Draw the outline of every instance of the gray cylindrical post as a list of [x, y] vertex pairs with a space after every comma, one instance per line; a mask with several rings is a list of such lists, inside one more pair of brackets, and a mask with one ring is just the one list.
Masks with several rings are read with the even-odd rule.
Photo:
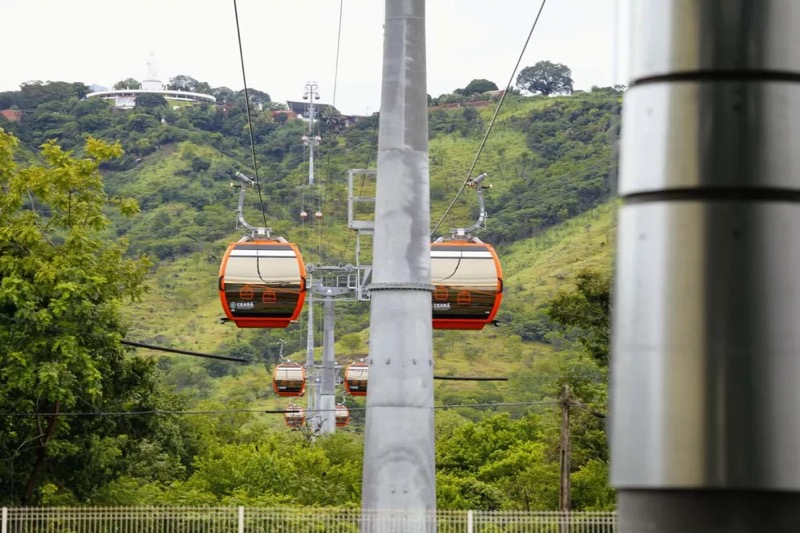
[[796, 416], [800, 400], [800, 339], [797, 322], [800, 311], [800, 137], [800, 52], [793, 42], [800, 28], [800, 3], [795, 0], [727, 0], [720, 2], [685, 0], [633, 0], [631, 78], [624, 105], [617, 266], [614, 293], [611, 400], [612, 483], [618, 490], [619, 532], [686, 533], [736, 531], [796, 531], [800, 499], [800, 417]]
[[429, 187], [424, 0], [386, 0], [382, 94], [377, 169], [373, 265], [373, 282], [369, 287], [371, 294], [369, 368], [362, 495], [363, 531], [436, 531], [435, 520], [430, 519], [436, 505], [434, 451], [433, 383]]
[[307, 318], [308, 322], [307, 329], [307, 357], [306, 361], [307, 377], [307, 408], [312, 427], [314, 426], [313, 422], [314, 418], [314, 392], [315, 388], [314, 384], [314, 328], [313, 305], [313, 292], [307, 291]]
[[335, 402], [334, 329], [334, 300], [331, 296], [324, 299], [323, 334], [323, 349], [322, 372], [320, 388], [320, 401], [317, 407], [321, 434], [335, 433]]

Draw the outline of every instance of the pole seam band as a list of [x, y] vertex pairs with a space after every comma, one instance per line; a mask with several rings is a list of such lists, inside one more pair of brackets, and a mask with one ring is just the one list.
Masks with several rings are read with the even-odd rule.
[[630, 81], [629, 88], [650, 84], [669, 82], [774, 82], [800, 82], [800, 72], [774, 70], [736, 69], [723, 69], [717, 70], [681, 71], [645, 76]]

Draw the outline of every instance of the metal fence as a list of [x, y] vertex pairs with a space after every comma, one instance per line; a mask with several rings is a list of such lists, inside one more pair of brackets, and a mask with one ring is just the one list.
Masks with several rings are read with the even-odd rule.
[[278, 533], [343, 533], [376, 532], [503, 533], [611, 533], [616, 531], [616, 514], [612, 512], [540, 512], [439, 510], [432, 513], [421, 513], [413, 516], [397, 511], [367, 512], [356, 509], [303, 508], [185, 507], [4, 507], [0, 516], [0, 533]]

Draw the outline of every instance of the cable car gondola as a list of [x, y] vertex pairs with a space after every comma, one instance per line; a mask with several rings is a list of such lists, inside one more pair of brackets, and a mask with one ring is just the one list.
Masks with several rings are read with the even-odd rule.
[[353, 362], [346, 367], [344, 375], [344, 381], [346, 392], [353, 396], [366, 396], [367, 392], [369, 365], [365, 362]]
[[479, 330], [493, 321], [502, 299], [503, 283], [501, 266], [498, 258], [492, 246], [475, 238], [468, 240], [456, 240], [431, 243], [431, 269], [434, 288], [432, 303], [433, 329], [443, 329]]
[[304, 367], [296, 363], [280, 363], [275, 366], [273, 373], [273, 389], [276, 394], [282, 397], [290, 397], [303, 396], [305, 391], [306, 379], [306, 373]]
[[487, 218], [482, 191], [487, 187], [481, 184], [487, 175], [483, 173], [475, 178], [468, 181], [465, 185], [476, 190], [479, 203], [479, 216], [477, 222], [470, 227], [452, 229], [450, 239], [439, 238], [431, 246], [431, 271], [434, 290], [432, 297], [432, 316], [434, 329], [472, 330], [480, 330], [493, 321], [502, 300], [503, 284], [502, 269], [497, 255], [492, 246], [471, 235], [472, 232], [481, 228]]
[[298, 428], [304, 425], [306, 420], [305, 411], [301, 406], [289, 405], [284, 412], [284, 418], [286, 426], [293, 428]]
[[344, 427], [348, 425], [350, 420], [349, 410], [346, 405], [341, 404], [337, 404], [335, 408], [335, 421], [336, 427]]
[[230, 244], [224, 256], [219, 273], [219, 295], [227, 317], [241, 328], [284, 328], [297, 319], [303, 306], [306, 292], [305, 268], [301, 254], [295, 245], [281, 238], [265, 240], [249, 239]]

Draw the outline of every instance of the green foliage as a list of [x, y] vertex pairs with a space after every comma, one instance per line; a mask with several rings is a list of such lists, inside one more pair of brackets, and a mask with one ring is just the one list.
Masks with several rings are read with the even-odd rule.
[[167, 107], [168, 103], [166, 99], [162, 96], [158, 94], [139, 94], [135, 99], [135, 108], [154, 108]]
[[610, 329], [610, 317], [611, 307], [610, 298], [611, 282], [610, 277], [590, 270], [586, 270], [579, 273], [576, 280], [576, 288], [569, 292], [561, 291], [551, 304], [549, 315], [554, 321], [565, 328], [578, 330], [578, 339], [588, 352], [601, 365], [607, 368], [609, 361]]
[[205, 82], [201, 82], [187, 75], [179, 75], [170, 79], [166, 89], [172, 90], [176, 90], [209, 94], [211, 94], [212, 90], [209, 84]]
[[130, 89], [141, 89], [141, 83], [137, 80], [132, 78], [128, 78], [123, 80], [119, 81], [113, 85], [113, 89], [117, 90]]
[[617, 160], [614, 148], [618, 140], [621, 103], [615, 96], [595, 94], [584, 97], [563, 98], [525, 116], [515, 116], [508, 122], [526, 135], [526, 143], [530, 151], [519, 158], [513, 168], [514, 175], [505, 177], [509, 184], [500, 193], [491, 195], [492, 205], [502, 206], [495, 210], [494, 219], [487, 238], [496, 243], [508, 242], [535, 235], [543, 228], [553, 226], [592, 208], [608, 199], [612, 183], [617, 171]]
[[[145, 259], [125, 259], [126, 239], [108, 240], [102, 235], [109, 222], [102, 209], [114, 202], [123, 214], [136, 214], [136, 203], [106, 196], [98, 169], [101, 161], [121, 155], [120, 147], [89, 138], [85, 147], [86, 158], [77, 159], [51, 141], [42, 146], [42, 164], [17, 169], [12, 157], [17, 140], [0, 129], [0, 241], [0, 393], [0, 416], [4, 417], [0, 441], [0, 481], [2, 501], [34, 503], [38, 495], [54, 500], [53, 487], [69, 487], [68, 492], [81, 500], [128, 465], [141, 464], [140, 474], [154, 475], [155, 463], [125, 453], [135, 446], [143, 454], [150, 439], [152, 453], [169, 455], [166, 449], [177, 444], [173, 436], [159, 442], [158, 431], [169, 430], [144, 421], [98, 418], [67, 419], [57, 416], [60, 411], [80, 410], [92, 412], [145, 409], [157, 401], [152, 363], [128, 357], [120, 343], [126, 329], [120, 313], [121, 300], [140, 298], [149, 262]], [[175, 462], [162, 474], [172, 478], [183, 468]], [[45, 492], [37, 492], [45, 481]], [[9, 417], [7, 413], [23, 414]]]
[[469, 95], [483, 93], [489, 91], [495, 91], [499, 89], [495, 83], [485, 79], [473, 79], [465, 88], [456, 90], [455, 92], [468, 96]]
[[[269, 370], [277, 359], [279, 340], [286, 340], [284, 356], [304, 358], [305, 325], [302, 321], [284, 330], [239, 330], [215, 323], [221, 312], [216, 289], [219, 261], [226, 244], [242, 234], [234, 225], [235, 192], [228, 186], [236, 170], [252, 175], [244, 93], [223, 87], [209, 90], [226, 106], [146, 107], [114, 113], [106, 100], [69, 97], [44, 101], [15, 128], [24, 146], [33, 147], [52, 138], [82, 154], [87, 136], [118, 141], [126, 154], [99, 162], [108, 194], [137, 200], [106, 202], [100, 214], [109, 220], [98, 231], [108, 244], [123, 236], [131, 241], [125, 259], [144, 252], [159, 260], [146, 281], [151, 292], [120, 309], [130, 320], [125, 331], [140, 341], [247, 358], [249, 366], [169, 356], [158, 359], [159, 386], [151, 384], [155, 368], [138, 359], [137, 379], [148, 392], [87, 400], [106, 410], [126, 410], [149, 406], [204, 410], [244, 408], [279, 409], [287, 403], [270, 391]], [[562, 332], [548, 311], [550, 301], [584, 266], [608, 266], [612, 207], [604, 205], [615, 170], [614, 145], [618, 137], [619, 91], [597, 90], [592, 93], [549, 99], [508, 95], [475, 172], [488, 172], [493, 189], [486, 194], [490, 229], [479, 237], [498, 246], [507, 288], [501, 313], [502, 326], [475, 333], [435, 332], [434, 341], [437, 372], [452, 375], [508, 375], [506, 384], [436, 382], [436, 400], [439, 405], [554, 400], [565, 382], [571, 385], [576, 399], [594, 411], [605, 411], [605, 371], [573, 341], [584, 329]], [[242, 413], [202, 416], [136, 416], [117, 421], [59, 419], [48, 449], [48, 471], [42, 473], [40, 496], [43, 503], [300, 505], [305, 504], [357, 505], [360, 494], [360, 455], [364, 410], [352, 409], [352, 423], [332, 439], [309, 440], [283, 426], [280, 416]], [[558, 409], [547, 404], [527, 406], [488, 409], [458, 406], [437, 414], [438, 499], [442, 507], [545, 509], [554, 506], [553, 479], [557, 478]], [[308, 262], [352, 262], [353, 244], [343, 226], [347, 200], [343, 177], [348, 168], [375, 166], [377, 113], [346, 128], [337, 112], [322, 115], [323, 140], [317, 153], [317, 179], [325, 185], [325, 227], [299, 227], [296, 220], [302, 204], [299, 188], [309, 169], [299, 139], [306, 131], [302, 121], [275, 122], [257, 104], [270, 108], [268, 94], [249, 89], [258, 167], [268, 222], [275, 232], [299, 244]], [[440, 215], [462, 183], [494, 108], [475, 104], [483, 95], [444, 94], [439, 100], [461, 106], [433, 109], [429, 117], [432, 213]], [[602, 420], [581, 408], [574, 408], [573, 478], [576, 508], [605, 508], [614, 501], [606, 482], [607, 450]], [[337, 305], [338, 362], [365, 354], [366, 305]], [[443, 228], [471, 223], [476, 215], [475, 197], [467, 192], [454, 207]], [[257, 196], [249, 191], [245, 201], [246, 219], [256, 224], [261, 215]], [[13, 464], [18, 480], [21, 465], [33, 468], [37, 442], [22, 462]], [[13, 440], [0, 444], [0, 452], [36, 435], [17, 433]], [[207, 88], [192, 78], [177, 80], [187, 89]], [[48, 221], [52, 211], [37, 203], [35, 211]], [[364, 400], [346, 397], [345, 405], [363, 408]], [[78, 457], [91, 457], [91, 468], [78, 463]], [[142, 212], [136, 217], [125, 216], [138, 204]], [[338, 480], [328, 495], [322, 491], [332, 479]], [[75, 475], [65, 476], [67, 462]], [[24, 489], [14, 485], [17, 500]], [[56, 450], [55, 441], [69, 441]]]
[[535, 65], [523, 68], [518, 75], [516, 82], [518, 86], [533, 94], [540, 94], [547, 96], [558, 94], [570, 94], [573, 90], [573, 81], [571, 75], [571, 71], [566, 65], [560, 64], [555, 64], [549, 61], [539, 61]]

